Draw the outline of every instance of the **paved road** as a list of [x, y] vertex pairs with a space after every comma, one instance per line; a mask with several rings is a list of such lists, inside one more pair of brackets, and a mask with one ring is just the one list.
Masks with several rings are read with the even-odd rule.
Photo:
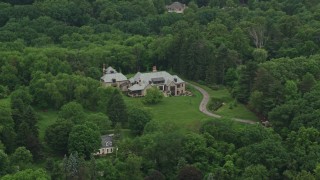
[[[209, 116], [217, 118], [221, 118], [222, 116], [215, 114], [207, 110], [207, 105], [210, 99], [210, 97], [207, 91], [206, 91], [202, 88], [193, 84], [189, 83], [186, 84], [190, 85], [199, 91], [203, 96], [203, 98], [199, 106], [199, 110], [205, 114]], [[232, 120], [243, 123], [252, 124], [256, 124], [259, 123], [254, 121], [242, 119], [236, 118], [231, 118]]]

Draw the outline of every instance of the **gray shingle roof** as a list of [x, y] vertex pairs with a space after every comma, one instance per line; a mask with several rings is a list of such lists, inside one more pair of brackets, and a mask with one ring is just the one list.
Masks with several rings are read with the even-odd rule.
[[105, 135], [101, 136], [101, 148], [104, 148], [113, 147], [112, 141], [113, 139], [113, 134], [109, 134], [111, 135]]
[[159, 77], [155, 78], [151, 78], [151, 81], [154, 82], [159, 82], [164, 81], [166, 80], [162, 77]]
[[106, 69], [106, 73], [108, 74], [117, 73], [117, 71], [113, 68], [110, 66]]
[[170, 5], [166, 6], [167, 8], [178, 9], [182, 9], [186, 6], [185, 5], [179, 2], [174, 2]]
[[135, 84], [127, 89], [131, 90], [129, 91], [136, 91], [145, 89], [146, 85], [144, 84], [138, 85], [140, 84]]
[[[129, 88], [129, 90], [134, 91], [131, 89], [141, 90], [142, 87], [143, 89], [150, 83], [148, 82], [154, 80], [152, 79], [159, 80], [164, 80], [165, 82], [163, 83], [168, 84], [170, 84], [173, 80], [175, 84], [183, 83], [184, 81], [176, 75], [170, 75], [168, 72], [164, 71], [157, 71], [159, 72], [142, 73], [138, 72], [135, 76], [129, 79], [130, 82], [133, 83], [138, 82], [142, 85], [136, 84]], [[176, 78], [176, 83], [175, 81]], [[142, 86], [143, 85], [145, 86]], [[133, 87], [135, 88], [132, 88]]]
[[125, 81], [128, 79], [121, 73], [114, 73], [112, 74], [105, 74], [105, 75], [101, 77], [101, 81], [102, 80], [107, 83], [111, 83], [113, 78], [114, 79], [117, 81]]

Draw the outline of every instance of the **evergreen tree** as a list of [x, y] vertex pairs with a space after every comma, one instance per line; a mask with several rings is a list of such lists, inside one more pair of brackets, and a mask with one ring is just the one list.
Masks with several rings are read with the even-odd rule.
[[305, 74], [302, 78], [302, 80], [299, 85], [300, 85], [300, 91], [303, 93], [309, 92], [311, 89], [316, 83], [316, 81], [314, 77], [311, 73], [309, 73], [309, 72]]
[[10, 164], [8, 156], [4, 151], [0, 150], [0, 176], [4, 175], [9, 172], [10, 172]]
[[73, 123], [69, 121], [60, 121], [56, 123], [51, 125], [46, 129], [45, 134], [45, 140], [49, 147], [56, 152], [62, 154], [66, 154], [68, 151], [68, 138], [73, 126]]
[[256, 77], [257, 64], [254, 62], [251, 61], [246, 64], [246, 65], [241, 67], [239, 71], [239, 79], [237, 85], [234, 90], [235, 95], [238, 101], [242, 102], [243, 103], [247, 103], [249, 99], [251, 91], [252, 91], [254, 83], [255, 75]]
[[32, 154], [35, 159], [39, 158], [40, 154], [41, 146], [38, 137], [33, 134], [32, 130], [28, 124], [29, 123], [23, 122], [22, 122], [19, 127], [19, 128], [17, 132], [17, 143], [19, 146], [23, 146], [27, 148]]
[[39, 132], [38, 131], [37, 122], [37, 118], [35, 112], [31, 106], [29, 105], [26, 109], [24, 113], [24, 118], [23, 116], [24, 122], [26, 122], [28, 124], [32, 133], [35, 137], [38, 137]]
[[23, 99], [13, 99], [12, 98], [11, 103], [12, 118], [14, 121], [14, 126], [16, 131], [18, 130], [19, 126], [23, 121], [24, 118], [23, 117], [25, 109], [25, 105], [22, 100]]
[[15, 147], [15, 143], [14, 139], [16, 138], [16, 134], [14, 130], [14, 123], [12, 118], [9, 109], [8, 109], [1, 107], [0, 108], [0, 142], [2, 142], [4, 144], [6, 152], [13, 152], [13, 151]]
[[115, 126], [116, 123], [122, 123], [123, 125], [127, 122], [128, 118], [127, 113], [127, 108], [124, 101], [122, 96], [118, 90], [115, 90], [112, 95], [108, 103], [107, 113], [114, 126]]

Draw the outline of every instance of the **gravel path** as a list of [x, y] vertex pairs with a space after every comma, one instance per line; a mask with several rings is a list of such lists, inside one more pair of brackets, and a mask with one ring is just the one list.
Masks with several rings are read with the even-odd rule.
[[[190, 85], [199, 91], [203, 96], [203, 98], [200, 104], [199, 109], [200, 111], [209, 116], [217, 118], [221, 118], [222, 116], [215, 114], [207, 110], [207, 105], [210, 99], [210, 97], [207, 91], [206, 91], [202, 88], [193, 84], [189, 83], [186, 84]], [[255, 121], [250, 120], [235, 118], [231, 118], [232, 120], [243, 123], [251, 124], [255, 124], [260, 123]]]

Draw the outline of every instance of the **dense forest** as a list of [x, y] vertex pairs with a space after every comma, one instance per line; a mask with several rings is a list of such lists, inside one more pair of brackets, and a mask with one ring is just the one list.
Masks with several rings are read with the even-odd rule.
[[[320, 179], [320, 2], [316, 0], [180, 0], [189, 7], [182, 14], [166, 12], [165, 5], [172, 4], [172, 0], [1, 0], [0, 5], [0, 99], [10, 100], [7, 108], [0, 103], [0, 179], [182, 179]], [[124, 74], [149, 71], [154, 64], [160, 69], [176, 73], [185, 79], [214, 88], [226, 87], [237, 102], [244, 104], [262, 120], [271, 122], [269, 128], [259, 125], [246, 125], [240, 128], [229, 121], [207, 120], [198, 131], [183, 130], [175, 125], [152, 120], [152, 116], [146, 108], [128, 106], [123, 99], [123, 94], [116, 89], [101, 87], [102, 64], [111, 65]], [[134, 137], [128, 138], [115, 137], [118, 153], [102, 158], [91, 156], [100, 146], [100, 136], [111, 131], [116, 134], [123, 128], [130, 129]], [[57, 121], [46, 128], [44, 138], [40, 138], [37, 111], [58, 110]]]

